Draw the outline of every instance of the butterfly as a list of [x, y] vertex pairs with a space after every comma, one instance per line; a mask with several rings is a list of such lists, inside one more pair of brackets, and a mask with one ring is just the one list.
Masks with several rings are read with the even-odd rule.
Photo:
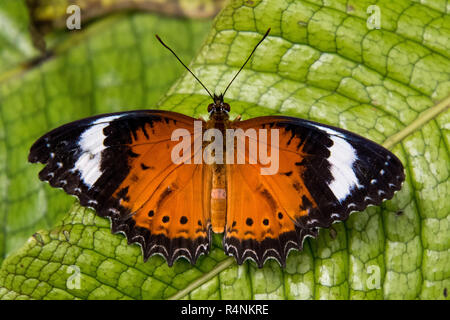
[[95, 209], [98, 215], [111, 218], [112, 233], [123, 232], [129, 243], [139, 243], [142, 248], [144, 261], [156, 254], [163, 255], [170, 267], [179, 257], [184, 257], [193, 264], [211, 249], [212, 233], [223, 233], [223, 248], [226, 254], [234, 257], [239, 265], [251, 258], [261, 268], [267, 259], [276, 259], [284, 268], [290, 249], [302, 250], [304, 238], [318, 236], [318, 228], [330, 227], [333, 222], [346, 220], [351, 212], [364, 210], [368, 205], [379, 205], [399, 190], [405, 178], [402, 164], [396, 156], [378, 144], [346, 130], [298, 118], [283, 116], [265, 116], [242, 121], [239, 117], [229, 120], [230, 105], [224, 101], [224, 95], [233, 81], [268, 34], [269, 29], [221, 95], [213, 95], [157, 35], [159, 40], [203, 86], [214, 101], [208, 106], [209, 120], [197, 119], [178, 113], [160, 110], [142, 110], [100, 115], [66, 124], [49, 132], [36, 141], [30, 149], [29, 161], [46, 164], [39, 174], [40, 179], [77, 197], [82, 205]]

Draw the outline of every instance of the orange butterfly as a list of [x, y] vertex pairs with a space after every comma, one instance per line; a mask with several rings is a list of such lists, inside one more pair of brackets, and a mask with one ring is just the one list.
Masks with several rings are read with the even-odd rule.
[[[111, 217], [113, 233], [124, 232], [129, 243], [140, 243], [145, 260], [156, 253], [164, 256], [170, 267], [177, 258], [182, 256], [195, 263], [200, 255], [208, 253], [211, 245], [211, 232], [224, 233], [223, 246], [226, 254], [234, 256], [240, 265], [247, 259], [253, 259], [260, 268], [268, 258], [274, 258], [284, 267], [290, 249], [301, 250], [305, 236], [317, 237], [318, 227], [329, 227], [334, 221], [345, 220], [351, 212], [364, 210], [369, 204], [378, 205], [384, 200], [392, 198], [404, 180], [403, 166], [397, 157], [379, 145], [360, 136], [342, 129], [292, 117], [276, 116], [260, 117], [244, 121], [229, 119], [230, 105], [224, 102], [224, 94], [259, 45], [269, 33], [269, 28], [222, 95], [212, 95], [200, 81], [168, 47], [157, 37], [194, 76], [214, 100], [208, 107], [210, 118], [206, 121], [173, 112], [154, 110], [143, 110], [101, 115], [66, 124], [44, 135], [30, 149], [29, 162], [42, 162], [45, 166], [39, 175], [40, 179], [49, 182], [51, 186], [63, 188], [66, 192], [79, 198], [81, 205], [94, 208], [101, 217]], [[265, 147], [270, 150], [271, 163], [257, 159]], [[273, 165], [275, 172], [263, 172]], [[228, 139], [219, 139], [221, 134]]]

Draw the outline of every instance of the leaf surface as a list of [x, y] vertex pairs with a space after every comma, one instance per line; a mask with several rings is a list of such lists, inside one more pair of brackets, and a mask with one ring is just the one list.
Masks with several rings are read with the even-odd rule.
[[[264, 115], [281, 114], [301, 117], [348, 129], [389, 147], [406, 166], [406, 181], [393, 200], [353, 215], [344, 223], [336, 223], [332, 229], [322, 229], [317, 239], [307, 239], [303, 252], [291, 252], [284, 270], [274, 261], [269, 261], [259, 270], [252, 261], [238, 267], [232, 259], [223, 255], [220, 236], [215, 236], [213, 251], [207, 256], [201, 257], [195, 267], [181, 259], [171, 268], [157, 255], [144, 264], [138, 245], [127, 245], [124, 236], [110, 234], [109, 221], [95, 216], [91, 211], [75, 206], [59, 226], [30, 238], [26, 244], [6, 259], [0, 272], [0, 298], [115, 298], [150, 299], [157, 298], [226, 299], [450, 299], [445, 295], [450, 285], [450, 237], [449, 166], [450, 42], [450, 19], [445, 2], [393, 1], [254, 1], [231, 1], [217, 17], [205, 43], [191, 66], [207, 87], [220, 93], [269, 26], [273, 30], [227, 93], [232, 118], [240, 113], [244, 119]], [[193, 116], [207, 116], [206, 107], [210, 99], [188, 73], [184, 73], [160, 102], [159, 107]], [[381, 29], [367, 29], [367, 7], [377, 4], [381, 14]], [[72, 289], [73, 265], [79, 268], [80, 289]], [[39, 184], [36, 177], [30, 175], [27, 183]], [[51, 89], [60, 96], [67, 94], [56, 87]], [[40, 213], [42, 207], [36, 204], [32, 207]], [[142, 105], [131, 98], [137, 107]]]

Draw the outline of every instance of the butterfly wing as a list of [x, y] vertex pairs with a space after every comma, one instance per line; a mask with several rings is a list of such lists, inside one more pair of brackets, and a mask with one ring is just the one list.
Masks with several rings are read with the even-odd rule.
[[[235, 256], [240, 263], [251, 257], [261, 268], [267, 258], [277, 259], [284, 267], [289, 249], [296, 248], [301, 250], [303, 241], [306, 236], [317, 236], [317, 227], [328, 227], [335, 221], [347, 219], [351, 212], [364, 210], [368, 205], [379, 205], [383, 200], [392, 198], [395, 191], [399, 190], [404, 179], [404, 171], [400, 160], [389, 151], [377, 144], [360, 136], [342, 129], [296, 118], [280, 117], [262, 117], [240, 122], [233, 122], [232, 126], [236, 129], [267, 129], [267, 149], [272, 147], [278, 154], [277, 170], [275, 174], [262, 174], [261, 169], [268, 166], [260, 164], [228, 165], [227, 169], [228, 193], [228, 212], [223, 243], [226, 253]], [[246, 150], [246, 163], [249, 163], [249, 147], [252, 139], [247, 139]], [[278, 133], [278, 139], [272, 139], [274, 128]]]
[[[153, 254], [163, 255], [171, 266], [180, 255], [185, 257], [194, 264], [200, 254], [208, 252], [210, 245], [210, 229], [209, 206], [205, 196], [209, 194], [208, 175], [208, 168], [200, 164], [175, 164], [171, 158], [171, 152], [178, 141], [170, 140], [175, 129], [184, 129], [185, 135], [181, 138], [189, 138], [193, 143], [194, 119], [180, 114], [166, 111], [146, 110], [103, 115], [85, 119], [64, 125], [44, 135], [31, 148], [28, 161], [46, 164], [39, 175], [40, 179], [49, 182], [51, 186], [62, 188], [68, 193], [78, 197], [82, 205], [94, 208], [100, 216], [110, 217], [112, 224], [112, 232], [124, 232], [130, 244], [136, 242], [142, 246], [145, 261]], [[194, 150], [191, 154], [202, 151], [200, 146], [200, 150]]]

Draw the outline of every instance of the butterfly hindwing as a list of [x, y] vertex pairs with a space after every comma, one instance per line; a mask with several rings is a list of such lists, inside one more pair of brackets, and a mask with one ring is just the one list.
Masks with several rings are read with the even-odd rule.
[[181, 255], [194, 263], [200, 254], [208, 252], [210, 244], [210, 227], [207, 201], [202, 200], [208, 192], [208, 186], [203, 183], [208, 170], [202, 164], [194, 165], [175, 164], [171, 159], [171, 150], [178, 141], [171, 141], [172, 132], [177, 129], [186, 129], [189, 135], [193, 134], [194, 118], [167, 111], [145, 110], [103, 115], [85, 119], [62, 126], [44, 135], [32, 146], [29, 156], [29, 162], [40, 162], [46, 165], [39, 175], [42, 180], [47, 181], [54, 187], [60, 187], [68, 193], [78, 197], [82, 205], [94, 208], [100, 216], [110, 217], [112, 222], [112, 232], [125, 232], [129, 243], [141, 243], [145, 259], [156, 253], [164, 256], [170, 265]]
[[[379, 145], [360, 136], [344, 130], [296, 118], [278, 116], [272, 117], [268, 116], [233, 123], [233, 127], [244, 129], [268, 129], [268, 150], [271, 143], [271, 129], [278, 130], [279, 139], [274, 147], [278, 150], [278, 171], [274, 174], [260, 175], [261, 164], [246, 165], [240, 168], [234, 167], [228, 170], [228, 205], [229, 209], [225, 228], [224, 245], [226, 252], [235, 256], [241, 262], [250, 257], [261, 267], [267, 258], [274, 258], [284, 265], [288, 251], [292, 248], [302, 249], [303, 240], [307, 236], [317, 236], [317, 227], [329, 227], [333, 222], [347, 219], [351, 212], [364, 210], [368, 205], [379, 205], [383, 200], [392, 198], [395, 191], [399, 190], [404, 179], [403, 166], [396, 156]], [[252, 219], [253, 225], [246, 224], [246, 219]], [[245, 195], [245, 188], [254, 195]], [[267, 233], [269, 224], [272, 233]], [[291, 222], [282, 221], [287, 217]], [[245, 182], [245, 187], [239, 187]], [[241, 225], [237, 228], [238, 220]]]

